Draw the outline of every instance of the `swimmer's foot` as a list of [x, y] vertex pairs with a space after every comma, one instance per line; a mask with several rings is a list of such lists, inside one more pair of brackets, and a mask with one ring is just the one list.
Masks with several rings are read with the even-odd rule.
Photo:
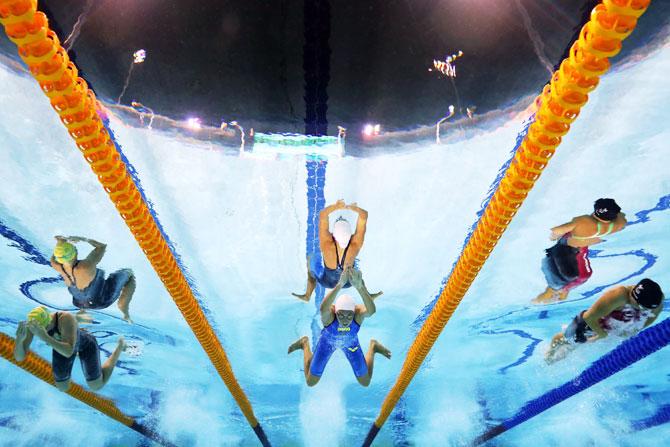
[[370, 295], [371, 299], [374, 300], [380, 296], [383, 295], [384, 292], [383, 291], [379, 291], [379, 292], [371, 294]]
[[117, 347], [116, 349], [121, 351], [125, 351], [128, 346], [126, 342], [125, 343], [125, 339], [122, 335], [118, 340], [117, 343]]
[[309, 302], [310, 298], [306, 294], [302, 294], [292, 293], [293, 296], [303, 301], [308, 302]]
[[374, 352], [380, 354], [389, 359], [391, 358], [391, 351], [376, 340], [372, 338], [371, 342], [372, 343]]
[[534, 304], [548, 304], [556, 301], [557, 299], [558, 291], [548, 286], [545, 291], [540, 294], [534, 299], [531, 302]]
[[307, 345], [309, 341], [307, 336], [304, 336], [299, 339], [290, 345], [288, 349], [288, 354], [290, 354], [295, 351], [299, 349], [303, 349]]
[[77, 312], [75, 316], [78, 323], [89, 324], [93, 323], [93, 317], [89, 314], [84, 311], [85, 310], [81, 310]]

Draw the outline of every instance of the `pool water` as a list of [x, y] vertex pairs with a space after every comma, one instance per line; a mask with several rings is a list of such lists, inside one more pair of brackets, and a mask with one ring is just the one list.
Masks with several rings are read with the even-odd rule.
[[[457, 257], [494, 180], [511, 155], [530, 115], [510, 113], [508, 120], [481, 126], [473, 137], [439, 145], [420, 140], [370, 156], [335, 158], [326, 163], [325, 201], [355, 201], [369, 211], [368, 231], [359, 262], [369, 288], [384, 291], [375, 314], [360, 330], [361, 345], [375, 337], [394, 352], [391, 361], [378, 356], [370, 388], [360, 388], [342, 355], [334, 354], [319, 385], [309, 389], [304, 383], [301, 354], [286, 355], [286, 347], [301, 335], [310, 335], [318, 314], [314, 302], [302, 303], [289, 294], [305, 287], [305, 238], [308, 217], [306, 160], [303, 156], [274, 159], [235, 156], [215, 144], [127, 125], [112, 114], [110, 126], [183, 265], [270, 442], [279, 446], [360, 445], [398, 373], [425, 311]], [[651, 277], [670, 291], [670, 238], [670, 182], [669, 167], [670, 40], [606, 74], [468, 293], [378, 437], [374, 445], [466, 445], [490, 426], [514, 414], [525, 402], [569, 380], [622, 341], [614, 337], [575, 351], [568, 359], [548, 367], [543, 361], [548, 339], [609, 287]], [[69, 294], [47, 262], [55, 234], [82, 235], [109, 244], [102, 266], [108, 273], [124, 266], [135, 270], [138, 286], [130, 310], [136, 324], [128, 326], [114, 307], [94, 314], [97, 323], [90, 328], [107, 354], [122, 334], [137, 348], [122, 357], [103, 395], [112, 398], [123, 411], [151, 425], [177, 445], [257, 445], [255, 437], [181, 315], [32, 78], [0, 66], [0, 101], [14, 106], [0, 108], [0, 212], [1, 332], [14, 336], [17, 322], [38, 302], [56, 309], [71, 309]], [[500, 446], [659, 446], [670, 434], [670, 427], [661, 416], [670, 402], [670, 350], [664, 349], [488, 443]], [[0, 364], [0, 445], [149, 445], [146, 439], [2, 360]], [[531, 306], [529, 301], [545, 288], [539, 262], [549, 244], [549, 228], [589, 211], [598, 197], [615, 197], [629, 219], [629, 227], [592, 249], [593, 276], [562, 304]], [[32, 344], [38, 355], [51, 358], [45, 344]], [[72, 380], [83, 384], [81, 369], [75, 364]]]

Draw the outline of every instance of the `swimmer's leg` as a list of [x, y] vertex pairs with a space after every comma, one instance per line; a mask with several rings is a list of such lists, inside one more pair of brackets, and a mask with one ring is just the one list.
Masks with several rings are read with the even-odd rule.
[[319, 376], [313, 376], [310, 372], [310, 368], [313, 355], [309, 344], [309, 340], [307, 336], [303, 336], [295, 342], [290, 345], [288, 349], [288, 354], [290, 354], [296, 350], [303, 349], [304, 371], [305, 378], [307, 386], [314, 386], [319, 382], [320, 378]]
[[55, 385], [58, 390], [62, 392], [66, 392], [69, 390], [71, 383], [70, 379], [69, 379], [65, 381], [55, 381]]
[[79, 324], [80, 323], [85, 324], [89, 324], [93, 322], [93, 317], [84, 310], [86, 309], [81, 309], [76, 313], [75, 317]]
[[374, 355], [378, 353], [384, 356], [389, 359], [391, 358], [391, 351], [385, 347], [375, 339], [371, 339], [370, 342], [368, 351], [365, 357], [366, 362], [368, 371], [366, 375], [356, 378], [361, 385], [366, 387], [370, 384], [373, 373], [374, 361]]
[[359, 286], [354, 286], [358, 292], [361, 296], [361, 297], [366, 296], [368, 296], [371, 300], [375, 300], [375, 299], [383, 294], [383, 291], [380, 291], [373, 294], [370, 293], [365, 284], [364, 280], [361, 280], [361, 282]]
[[136, 282], [134, 274], [131, 273], [131, 275], [120, 293], [117, 305], [123, 315], [123, 319], [131, 324], [132, 322], [129, 315], [129, 305], [135, 291], [136, 287]]
[[98, 390], [105, 386], [107, 382], [108, 382], [117, 363], [121, 353], [124, 349], [126, 345], [123, 337], [120, 337], [117, 343], [117, 345], [111, 356], [103, 363], [101, 368], [102, 374], [96, 379], [87, 381], [87, 383], [92, 390]]
[[307, 263], [307, 273], [308, 273], [306, 290], [304, 294], [291, 293], [293, 296], [306, 302], [309, 302], [312, 294], [316, 287], [317, 283], [317, 279], [312, 272], [310, 267], [311, 265], [311, 260], [308, 256]]

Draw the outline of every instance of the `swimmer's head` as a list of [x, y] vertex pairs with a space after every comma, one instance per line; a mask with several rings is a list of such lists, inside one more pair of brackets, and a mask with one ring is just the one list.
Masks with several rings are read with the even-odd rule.
[[640, 306], [649, 309], [654, 309], [660, 306], [664, 298], [663, 293], [658, 283], [650, 279], [646, 278], [640, 281], [631, 291], [631, 295]]
[[76, 247], [72, 244], [63, 240], [59, 240], [54, 250], [53, 255], [57, 262], [62, 263], [60, 264], [73, 262], [77, 256], [77, 251]]
[[353, 299], [350, 295], [345, 294], [338, 296], [334, 304], [336, 316], [340, 325], [344, 326], [346, 327], [350, 325], [353, 320], [355, 313], [355, 303]]
[[28, 313], [27, 318], [28, 322], [32, 321], [36, 321], [40, 326], [47, 327], [51, 320], [51, 316], [47, 308], [43, 306], [40, 306], [35, 308]]
[[352, 236], [352, 231], [350, 223], [345, 219], [342, 216], [338, 217], [333, 225], [333, 236], [338, 244], [343, 249], [347, 247]]
[[594, 204], [594, 216], [599, 219], [607, 221], [611, 221], [615, 220], [617, 216], [621, 209], [615, 201], [614, 199], [606, 198], [601, 198], [596, 200]]

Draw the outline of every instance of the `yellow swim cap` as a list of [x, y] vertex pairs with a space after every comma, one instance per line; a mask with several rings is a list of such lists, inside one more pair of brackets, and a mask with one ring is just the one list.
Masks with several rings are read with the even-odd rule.
[[47, 308], [43, 306], [39, 306], [30, 311], [27, 316], [28, 321], [36, 321], [42, 326], [46, 328], [51, 320], [51, 316]]
[[68, 262], [72, 260], [76, 257], [77, 253], [76, 247], [72, 244], [63, 241], [59, 241], [54, 249], [53, 255], [59, 263]]

